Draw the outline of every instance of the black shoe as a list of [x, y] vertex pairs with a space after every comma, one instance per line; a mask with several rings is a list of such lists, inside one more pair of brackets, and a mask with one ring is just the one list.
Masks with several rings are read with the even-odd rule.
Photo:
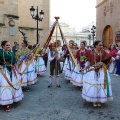
[[59, 88], [61, 88], [61, 86], [59, 85], [56, 86]]
[[52, 87], [52, 84], [51, 84], [47, 86], [49, 87], [48, 88]]
[[26, 92], [29, 92], [30, 91], [28, 87], [26, 88]]
[[63, 73], [61, 72], [63, 71], [59, 71], [59, 74]]

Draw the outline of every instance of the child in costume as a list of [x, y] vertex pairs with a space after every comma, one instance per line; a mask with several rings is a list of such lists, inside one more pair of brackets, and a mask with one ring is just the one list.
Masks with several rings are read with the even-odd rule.
[[59, 65], [58, 67], [58, 62], [60, 58], [60, 55], [56, 48], [56, 43], [52, 43], [51, 46], [51, 48], [49, 52], [48, 59], [50, 63], [50, 83], [48, 87], [48, 88], [52, 87], [53, 83], [53, 76], [56, 75], [57, 88], [58, 87], [62, 87], [59, 85], [58, 74], [58, 69]]

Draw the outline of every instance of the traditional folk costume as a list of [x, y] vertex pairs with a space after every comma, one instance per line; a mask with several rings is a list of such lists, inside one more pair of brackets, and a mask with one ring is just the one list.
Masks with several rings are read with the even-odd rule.
[[[29, 66], [27, 70], [26, 70], [24, 74], [23, 72], [22, 79], [22, 85], [23, 87], [26, 86], [34, 84], [38, 81], [36, 80], [37, 76], [35, 72], [34, 66], [34, 62], [32, 62]], [[20, 48], [16, 53], [16, 56], [18, 60], [18, 63], [19, 71], [22, 73], [26, 67], [28, 65], [29, 61], [28, 55], [30, 54], [30, 50], [26, 47], [24, 50], [24, 48]]]
[[89, 71], [88, 69], [89, 73], [88, 71], [84, 76], [84, 82], [83, 86], [82, 95], [83, 99], [84, 99], [89, 102], [99, 102], [104, 103], [108, 101], [109, 100], [113, 100], [111, 85], [111, 82], [109, 74], [106, 67], [107, 63], [109, 63], [111, 59], [111, 56], [103, 50], [99, 53], [101, 54], [97, 54], [95, 51], [90, 53], [88, 57], [88, 61], [86, 65], [86, 66], [90, 66]]
[[116, 76], [120, 75], [120, 50], [118, 50], [116, 58]]
[[21, 87], [21, 78], [17, 71], [16, 70], [15, 65], [16, 61], [15, 57], [13, 53], [9, 51], [8, 53], [4, 52], [3, 49], [0, 49], [0, 66], [1, 64], [0, 69], [0, 105], [8, 105], [14, 103], [12, 102], [17, 102], [21, 100], [22, 100], [23, 96], [23, 93]]
[[[68, 62], [65, 74], [65, 78], [70, 81], [71, 80], [71, 76], [74, 68], [74, 64], [70, 55], [69, 53], [67, 57], [68, 57]], [[71, 50], [73, 54], [73, 49], [71, 49]]]
[[[56, 62], [56, 58], [54, 58], [54, 57], [56, 53], [57, 52], [53, 51], [50, 50], [49, 52], [48, 59], [50, 63], [50, 85], [47, 87], [52, 87], [53, 82], [52, 84], [53, 81], [53, 76], [56, 75], [57, 76], [56, 79], [57, 83], [57, 87], [61, 87], [60, 86], [58, 82], [58, 69], [59, 65], [58, 67], [58, 62], [60, 58], [60, 54], [58, 52], [58, 57]], [[57, 62], [57, 67], [56, 65]]]
[[[85, 63], [87, 60], [87, 58], [90, 52], [89, 50], [85, 49], [84, 51], [78, 50], [76, 54], [76, 59], [77, 57], [78, 66], [81, 68], [79, 69], [83, 69], [84, 65], [85, 67]], [[72, 74], [71, 81], [73, 85], [78, 86], [83, 86], [83, 75], [85, 74], [80, 73], [76, 67], [75, 68]]]
[[[69, 55], [69, 51], [68, 50], [64, 50], [62, 51], [62, 57], [61, 58], [64, 59], [64, 62], [63, 62], [63, 70], [62, 71], [64, 73], [66, 72], [67, 69], [67, 65], [68, 65], [68, 57], [70, 57], [68, 56]], [[62, 57], [63, 57], [63, 58]]]
[[[59, 73], [62, 73], [62, 69], [61, 71], [62, 67], [62, 63], [59, 59], [58, 63], [59, 67], [58, 66], [59, 70], [58, 68]], [[58, 52], [61, 57], [62, 54], [62, 47], [58, 46], [57, 49]]]
[[42, 48], [37, 55], [36, 64], [35, 66], [37, 67], [35, 67], [36, 73], [41, 75], [45, 73], [46, 72], [46, 68], [45, 63], [43, 59], [42, 52]]
[[68, 61], [68, 56], [65, 60], [63, 68], [63, 73], [65, 73], [67, 69]]
[[[113, 74], [116, 73], [116, 60], [114, 61], [112, 61], [110, 65], [109, 64], [109, 68], [108, 71]], [[111, 57], [116, 58], [117, 50], [110, 50], [110, 53]]]

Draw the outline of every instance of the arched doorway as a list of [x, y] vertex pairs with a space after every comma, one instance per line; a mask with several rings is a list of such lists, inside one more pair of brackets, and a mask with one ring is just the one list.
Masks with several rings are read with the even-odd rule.
[[108, 26], [106, 26], [103, 32], [103, 41], [104, 45], [108, 46], [107, 47], [111, 44], [113, 44], [113, 33], [112, 28], [109, 24]]

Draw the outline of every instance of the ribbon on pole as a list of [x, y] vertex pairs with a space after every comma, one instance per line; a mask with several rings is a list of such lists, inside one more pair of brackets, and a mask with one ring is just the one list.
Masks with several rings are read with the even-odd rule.
[[34, 50], [39, 47], [39, 46], [48, 33], [49, 33], [56, 23], [55, 21], [53, 24], [43, 36], [41, 40], [40, 40], [36, 46], [30, 53], [30, 54], [23, 59], [22, 60], [18, 60], [18, 62], [22, 62], [27, 59], [28, 59], [31, 54], [34, 53]]
[[62, 32], [60, 28], [60, 24], [59, 27], [59, 28], [62, 39], [64, 45], [64, 38]]
[[50, 36], [48, 38], [46, 43], [44, 47], [45, 49], [43, 53], [45, 53], [47, 48], [48, 47], [51, 40], [51, 38], [53, 34], [56, 24], [55, 24], [52, 30], [51, 31]]
[[18, 90], [21, 88], [22, 81], [20, 80], [21, 81], [17, 84], [20, 84], [18, 88], [15, 88], [13, 84], [11, 83], [6, 75], [0, 67], [0, 72], [3, 76], [9, 85], [9, 87], [10, 85], [13, 89]]
[[[55, 87], [56, 89], [57, 79], [58, 67], [58, 63], [59, 65], [58, 61], [58, 57], [57, 56], [55, 63]], [[57, 50], [57, 45], [58, 33], [58, 19], [61, 19], [59, 17], [55, 17], [56, 21], [56, 52], [59, 52]], [[57, 54], [58, 54], [59, 53], [57, 53]]]
[[63, 36], [64, 40], [66, 44], [70, 54], [75, 65], [78, 70], [79, 72], [80, 70], [80, 68], [78, 66], [77, 61], [76, 61], [70, 48], [64, 35], [62, 30], [61, 29], [60, 25], [58, 24], [60, 30]]
[[38, 43], [36, 47], [37, 47], [37, 49], [35, 53], [32, 57], [30, 61], [26, 67], [23, 71], [22, 74], [27, 70], [29, 66], [32, 62], [34, 58], [44, 44], [45, 44], [46, 40], [44, 39], [48, 38], [49, 34], [51, 30], [56, 24], [56, 21], [51, 27], [42, 38], [39, 43]]

